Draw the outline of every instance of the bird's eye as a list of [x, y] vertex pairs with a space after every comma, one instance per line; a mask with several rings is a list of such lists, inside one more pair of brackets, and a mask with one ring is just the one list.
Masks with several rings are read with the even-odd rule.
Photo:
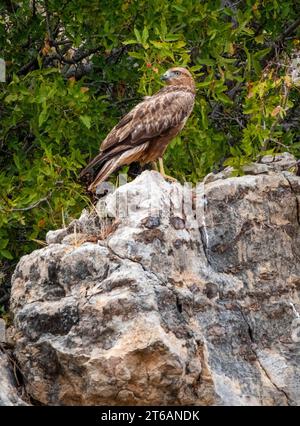
[[175, 75], [179, 76], [181, 73], [179, 71], [175, 71]]

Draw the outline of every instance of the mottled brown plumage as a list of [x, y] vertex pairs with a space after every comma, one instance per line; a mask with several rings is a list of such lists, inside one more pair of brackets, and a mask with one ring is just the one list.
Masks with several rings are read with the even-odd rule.
[[162, 80], [166, 80], [167, 85], [155, 94], [153, 96], [147, 97], [127, 114], [121, 120], [112, 130], [101, 144], [100, 152], [87, 166], [81, 173], [81, 177], [97, 166], [101, 168], [93, 182], [89, 187], [89, 191], [95, 191], [97, 185], [106, 180], [111, 173], [121, 166], [126, 165], [137, 161], [143, 164], [151, 162], [161, 158], [170, 142], [183, 128], [187, 119], [191, 113], [194, 105], [195, 91], [195, 86], [194, 81], [189, 71], [184, 68], [172, 68], [162, 76]]

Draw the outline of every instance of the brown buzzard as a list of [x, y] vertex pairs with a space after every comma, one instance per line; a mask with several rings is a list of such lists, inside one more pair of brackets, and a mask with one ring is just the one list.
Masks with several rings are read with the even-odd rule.
[[127, 114], [121, 120], [111, 131], [102, 143], [100, 148], [100, 152], [86, 167], [81, 173], [81, 177], [96, 167], [100, 169], [96, 177], [89, 187], [89, 191], [95, 191], [97, 185], [106, 180], [111, 173], [121, 166], [136, 162], [143, 164], [159, 160], [160, 170], [163, 176], [167, 177], [164, 172], [162, 158], [167, 146], [174, 137], [181, 131], [193, 109], [195, 96], [195, 83], [188, 69], [176, 67], [169, 70], [160, 78], [168, 84], [152, 96], [147, 97]]

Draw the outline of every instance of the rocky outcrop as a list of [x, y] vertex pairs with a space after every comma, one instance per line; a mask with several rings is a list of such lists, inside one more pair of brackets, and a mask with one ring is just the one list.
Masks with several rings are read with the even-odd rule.
[[47, 238], [48, 246], [23, 257], [16, 268], [12, 282], [11, 310], [14, 316], [13, 326], [9, 331], [10, 341], [15, 347], [14, 353], [23, 373], [27, 392], [36, 400], [48, 405], [153, 405], [180, 404], [203, 405], [299, 405], [300, 401], [300, 303], [299, 299], [300, 283], [300, 179], [288, 172], [270, 171], [266, 174], [220, 179], [193, 187], [164, 181], [158, 173], [146, 171], [132, 182], [120, 187], [99, 202], [94, 213], [85, 212], [66, 229], [50, 232]]

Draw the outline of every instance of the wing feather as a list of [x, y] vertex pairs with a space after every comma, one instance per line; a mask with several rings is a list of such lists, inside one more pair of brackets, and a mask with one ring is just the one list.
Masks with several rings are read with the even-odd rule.
[[190, 92], [177, 90], [169, 92], [159, 92], [155, 95], [139, 103], [133, 110], [123, 117], [119, 123], [115, 126], [102, 143], [100, 150], [101, 153], [109, 150], [119, 144], [125, 143], [127, 145], [137, 145], [160, 135], [181, 123], [191, 113], [194, 102], [194, 95]]

